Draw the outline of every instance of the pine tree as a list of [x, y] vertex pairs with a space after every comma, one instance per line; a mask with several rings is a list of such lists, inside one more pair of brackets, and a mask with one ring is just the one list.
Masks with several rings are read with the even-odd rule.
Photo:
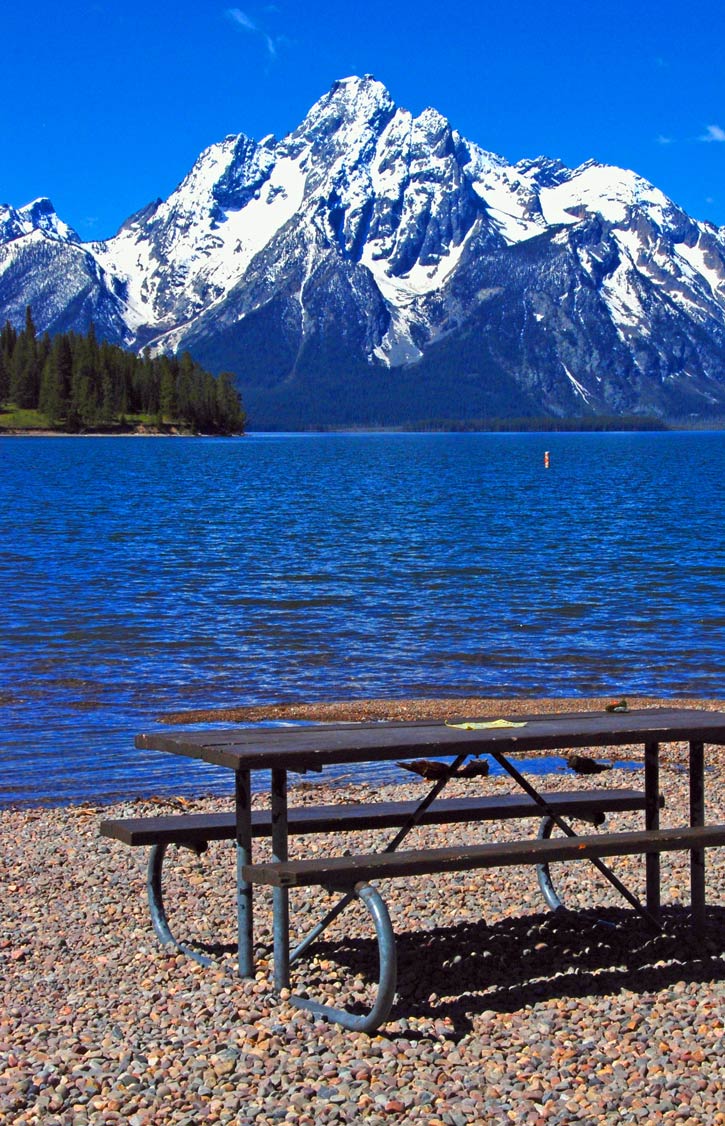
[[63, 416], [64, 412], [60, 391], [57, 371], [52, 352], [47, 358], [42, 371], [38, 405], [39, 411], [45, 415], [51, 423], [55, 423]]
[[52, 359], [55, 369], [62, 414], [66, 412], [70, 403], [73, 373], [73, 357], [69, 335], [63, 334], [55, 337], [52, 348]]
[[10, 381], [7, 363], [2, 347], [0, 347], [0, 408], [9, 400]]
[[4, 358], [7, 369], [12, 358], [12, 354], [17, 340], [17, 332], [10, 321], [6, 321], [4, 326], [0, 333], [0, 351]]
[[177, 414], [176, 382], [174, 376], [174, 365], [168, 356], [162, 356], [159, 361], [159, 411], [164, 419], [173, 420]]
[[179, 362], [179, 371], [176, 390], [177, 394], [177, 408], [180, 419], [187, 422], [191, 419], [194, 394], [195, 373], [193, 360], [188, 352], [183, 352]]
[[239, 395], [235, 387], [233, 374], [229, 372], [221, 372], [216, 381], [217, 411], [220, 429], [230, 433], [242, 433], [246, 420]]
[[17, 338], [17, 332], [8, 320], [0, 332], [0, 405], [8, 403], [10, 395], [10, 377], [13, 353]]
[[14, 347], [10, 375], [10, 385], [9, 398], [17, 407], [25, 409], [37, 407], [40, 385], [40, 370], [35, 326], [33, 322], [30, 305], [26, 309], [25, 329], [19, 333]]
[[150, 352], [146, 347], [143, 354], [143, 362], [139, 372], [142, 390], [140, 411], [156, 416], [159, 412], [159, 387], [160, 381], [159, 377], [158, 362], [151, 359]]
[[74, 355], [70, 409], [80, 423], [86, 425], [94, 421], [97, 413], [97, 403], [94, 393], [93, 380], [94, 374], [86, 348], [82, 345]]

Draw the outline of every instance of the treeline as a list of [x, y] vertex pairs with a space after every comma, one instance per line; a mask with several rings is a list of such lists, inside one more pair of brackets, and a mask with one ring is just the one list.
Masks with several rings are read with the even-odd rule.
[[244, 430], [245, 416], [232, 374], [225, 371], [216, 379], [185, 353], [178, 357], [150, 356], [147, 349], [141, 357], [107, 342], [98, 340], [93, 325], [85, 336], [72, 332], [38, 336], [29, 306], [24, 328], [18, 332], [8, 321], [0, 332], [0, 406], [36, 410], [47, 418], [49, 425], [72, 431], [126, 424], [127, 418], [142, 416], [157, 425], [170, 424], [201, 433], [240, 433]]

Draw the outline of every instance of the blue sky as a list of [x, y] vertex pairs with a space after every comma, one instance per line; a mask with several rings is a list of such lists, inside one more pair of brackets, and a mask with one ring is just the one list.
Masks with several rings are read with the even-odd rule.
[[371, 0], [350, 4], [319, 0], [224, 3], [191, 0], [63, 3], [35, 0], [28, 8], [14, 3], [3, 12], [3, 63], [0, 69], [0, 201], [18, 207], [43, 194], [51, 198], [60, 216], [86, 238], [109, 237], [132, 212], [174, 189], [204, 147], [230, 133], [244, 132], [255, 138], [289, 132], [337, 78], [370, 72], [387, 86], [396, 103], [418, 113], [429, 104], [440, 110], [465, 137], [511, 160], [542, 155], [559, 158], [572, 168], [590, 157], [636, 170], [697, 218], [725, 225], [725, 4], [720, 0], [589, 0], [580, 6], [560, 0], [523, 0], [434, 3], [429, 0]]

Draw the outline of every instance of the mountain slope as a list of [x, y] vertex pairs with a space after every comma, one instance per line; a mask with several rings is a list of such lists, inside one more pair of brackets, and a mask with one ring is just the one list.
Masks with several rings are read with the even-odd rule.
[[590, 162], [573, 171], [545, 157], [513, 165], [465, 140], [432, 108], [415, 117], [395, 104], [382, 84], [367, 76], [338, 81], [288, 137], [257, 142], [239, 134], [209, 147], [167, 201], [157, 201], [129, 219], [109, 241], [83, 244], [42, 199], [22, 209], [0, 208], [0, 315], [21, 324], [28, 303], [41, 330], [84, 329], [92, 319], [99, 334], [130, 347], [155, 351], [188, 349], [204, 366], [235, 371], [253, 426], [396, 422], [439, 416], [456, 417], [644, 413], [671, 419], [725, 417], [725, 230], [695, 221], [635, 173]]

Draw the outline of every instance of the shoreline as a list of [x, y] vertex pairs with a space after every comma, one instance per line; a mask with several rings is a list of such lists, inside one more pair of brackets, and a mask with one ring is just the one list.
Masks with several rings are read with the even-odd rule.
[[[604, 709], [615, 700], [613, 696], [563, 697], [541, 697], [437, 696], [433, 697], [369, 697], [347, 700], [310, 702], [282, 701], [248, 705], [181, 710], [160, 715], [157, 721], [172, 725], [206, 722], [253, 722], [272, 719], [305, 720], [321, 722], [340, 722], [441, 720], [504, 717], [525, 714], [550, 714]], [[616, 699], [626, 699], [629, 709], [679, 707], [694, 707], [715, 710], [725, 709], [725, 700], [692, 696], [664, 697], [621, 692]]]

